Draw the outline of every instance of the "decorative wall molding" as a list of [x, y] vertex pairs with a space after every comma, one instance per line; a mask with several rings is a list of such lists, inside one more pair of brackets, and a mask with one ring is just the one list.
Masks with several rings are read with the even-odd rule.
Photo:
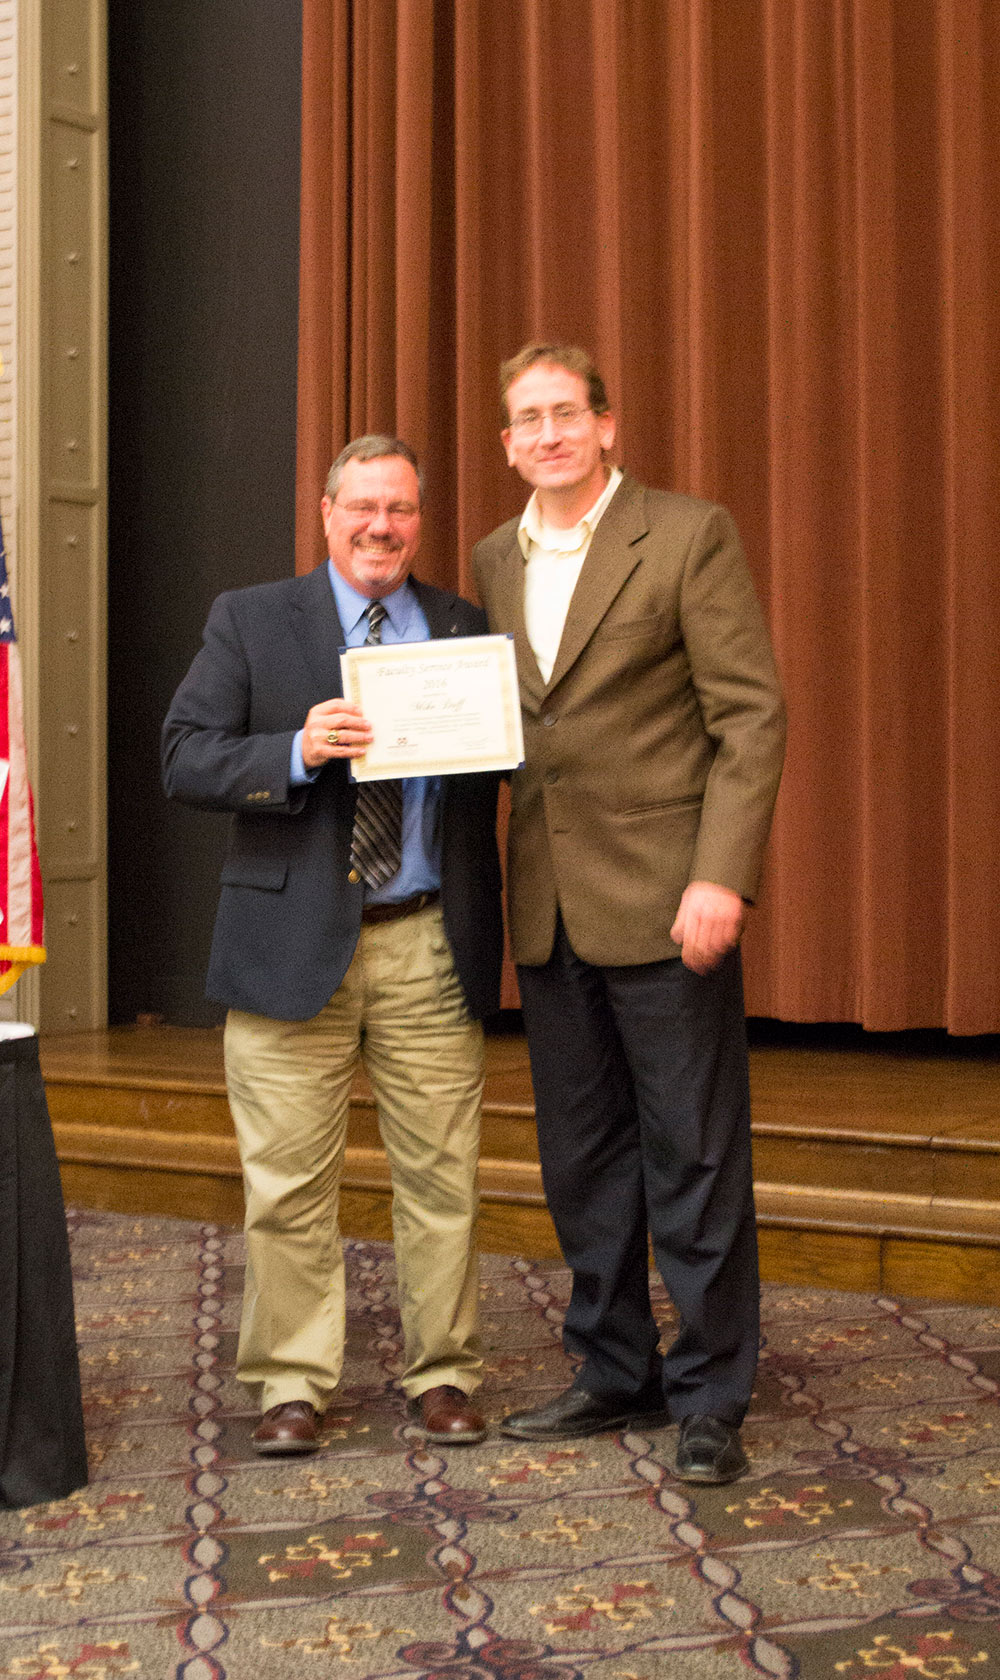
[[25, 682], [25, 711], [45, 894], [47, 962], [19, 1002], [19, 1013], [50, 1033], [103, 1027], [107, 1018], [106, 803], [107, 395], [107, 163], [105, 0], [0, 1], [16, 15], [16, 306], [15, 470], [17, 609]]

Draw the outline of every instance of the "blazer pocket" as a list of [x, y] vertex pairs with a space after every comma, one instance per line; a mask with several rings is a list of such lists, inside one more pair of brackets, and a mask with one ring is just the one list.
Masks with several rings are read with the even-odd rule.
[[622, 641], [647, 636], [659, 636], [666, 630], [668, 616], [661, 612], [636, 619], [603, 625], [597, 634], [601, 641]]
[[281, 890], [285, 885], [288, 869], [287, 861], [249, 858], [233, 858], [226, 861], [222, 869], [220, 879], [222, 885], [254, 888], [273, 891]]
[[699, 808], [703, 802], [703, 795], [697, 794], [668, 800], [635, 805], [621, 806], [611, 812], [612, 817], [628, 819], [648, 816], [652, 817]]

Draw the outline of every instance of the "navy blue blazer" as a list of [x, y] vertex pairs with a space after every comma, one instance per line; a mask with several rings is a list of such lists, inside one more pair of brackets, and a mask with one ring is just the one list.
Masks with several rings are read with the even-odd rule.
[[[199, 808], [233, 813], [207, 979], [207, 996], [232, 1007], [283, 1019], [306, 1019], [319, 1012], [338, 988], [354, 953], [360, 934], [363, 888], [347, 881], [356, 791], [343, 760], [329, 763], [307, 787], [289, 786], [291, 744], [312, 706], [343, 693], [338, 650], [345, 642], [325, 564], [309, 574], [223, 594], [212, 605], [200, 649], [171, 703], [162, 736], [163, 783], [168, 796]], [[470, 1012], [480, 1019], [498, 1008], [502, 955], [501, 882], [496, 840], [497, 775], [472, 773], [445, 777], [442, 788], [442, 904], [445, 928]], [[460, 597], [410, 579], [434, 639], [486, 633], [485, 613]]]

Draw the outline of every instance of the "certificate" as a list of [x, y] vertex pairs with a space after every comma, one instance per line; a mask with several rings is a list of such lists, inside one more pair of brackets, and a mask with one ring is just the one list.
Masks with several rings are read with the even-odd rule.
[[512, 768], [523, 763], [523, 742], [517, 677], [512, 638], [504, 634], [356, 647], [341, 651], [344, 697], [359, 705], [375, 736], [364, 755], [349, 761], [353, 779], [359, 782], [399, 777], [462, 773]]

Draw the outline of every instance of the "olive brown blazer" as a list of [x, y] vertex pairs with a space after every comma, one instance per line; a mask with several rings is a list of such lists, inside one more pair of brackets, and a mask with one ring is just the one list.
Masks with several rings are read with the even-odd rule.
[[634, 965], [680, 955], [669, 934], [685, 887], [692, 880], [714, 881], [752, 900], [757, 890], [784, 751], [784, 707], [768, 635], [733, 520], [724, 508], [686, 496], [647, 489], [626, 474], [598, 525], [571, 601], [552, 677], [545, 685], [528, 641], [523, 611], [524, 565], [514, 518], [476, 545], [472, 564], [491, 630], [514, 635], [525, 736], [525, 766], [513, 774], [508, 849], [508, 905], [513, 955], [519, 964], [538, 965], [549, 960], [559, 910], [571, 944], [581, 959], [596, 965]]

